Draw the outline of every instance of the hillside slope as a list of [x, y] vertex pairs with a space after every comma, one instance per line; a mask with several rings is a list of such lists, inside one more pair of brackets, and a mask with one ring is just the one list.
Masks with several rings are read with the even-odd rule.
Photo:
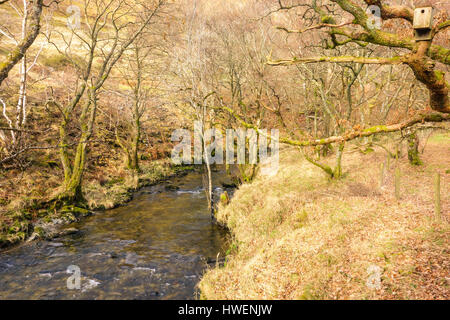
[[[250, 184], [243, 185], [236, 193], [230, 204], [219, 209], [218, 219], [230, 228], [234, 238], [224, 267], [218, 266], [206, 272], [199, 286], [204, 299], [449, 299], [450, 263], [449, 226], [450, 192], [450, 135], [438, 133], [429, 140], [422, 158], [425, 164], [418, 167], [411, 166], [405, 157], [399, 160], [401, 201], [396, 200], [394, 192], [394, 174], [395, 160], [390, 160], [390, 168], [386, 173], [384, 186], [380, 187], [380, 164], [387, 159], [383, 150], [364, 155], [350, 149], [344, 154], [343, 168], [347, 175], [340, 181], [329, 181], [320, 170], [304, 160], [296, 149], [287, 149], [280, 153], [280, 168], [275, 177], [259, 176]], [[434, 172], [441, 172], [442, 221], [437, 223], [434, 218]], [[373, 285], [367, 285], [368, 279]]]

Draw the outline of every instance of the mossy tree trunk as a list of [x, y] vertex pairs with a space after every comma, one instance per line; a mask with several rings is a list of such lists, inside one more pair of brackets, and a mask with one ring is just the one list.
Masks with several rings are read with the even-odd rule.
[[83, 106], [80, 118], [81, 137], [77, 145], [73, 159], [71, 159], [67, 142], [67, 125], [66, 116], [63, 120], [60, 127], [60, 154], [62, 165], [63, 163], [64, 177], [63, 190], [59, 197], [60, 200], [69, 203], [84, 204], [85, 200], [82, 191], [82, 182], [86, 159], [87, 152], [89, 141], [92, 136], [97, 107], [97, 93], [94, 87], [89, 90], [88, 99]]
[[412, 132], [407, 138], [408, 150], [408, 157], [410, 164], [415, 165], [422, 165], [422, 162], [419, 156], [419, 149], [418, 151], [419, 144], [419, 140], [418, 136], [416, 132]]
[[[85, 202], [82, 190], [82, 180], [84, 168], [87, 144], [81, 142], [77, 147], [74, 165], [70, 167], [70, 171], [68, 170], [65, 171], [65, 179], [63, 185], [63, 192], [59, 195], [59, 199], [67, 203], [82, 204]], [[62, 157], [63, 161], [70, 163], [69, 157], [67, 153], [62, 153]]]

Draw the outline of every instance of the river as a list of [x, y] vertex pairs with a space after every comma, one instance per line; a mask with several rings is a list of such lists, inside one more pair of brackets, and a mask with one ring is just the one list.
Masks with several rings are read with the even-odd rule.
[[[68, 226], [77, 228], [79, 233], [47, 241], [38, 241], [27, 243], [0, 254], [0, 299], [194, 299], [198, 296], [196, 286], [209, 261], [216, 259], [218, 252], [222, 258], [226, 244], [226, 232], [212, 223], [207, 209], [201, 174], [197, 172], [191, 172], [183, 177], [177, 177], [161, 184], [140, 190], [131, 202], [122, 207], [98, 213]], [[67, 279], [73, 275], [66, 269], [72, 265], [78, 267], [81, 272], [80, 289], [68, 289]], [[215, 195], [221, 194], [220, 182], [224, 173], [215, 173]]]

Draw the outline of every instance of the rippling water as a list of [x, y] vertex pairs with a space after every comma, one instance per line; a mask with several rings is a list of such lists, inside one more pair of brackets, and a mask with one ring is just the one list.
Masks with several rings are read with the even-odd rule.
[[[99, 213], [71, 226], [81, 230], [77, 234], [47, 241], [29, 243], [0, 254], [0, 299], [195, 299], [196, 286], [207, 265], [205, 261], [209, 259], [215, 259], [219, 252], [223, 256], [226, 233], [211, 223], [210, 217], [207, 207], [200, 173], [193, 172], [184, 177], [175, 178], [170, 182], [141, 190], [130, 203], [123, 207]], [[81, 289], [68, 289], [66, 283], [70, 275], [66, 269], [71, 265], [79, 266], [81, 273]], [[219, 182], [221, 174], [216, 174], [215, 182]], [[167, 183], [178, 188], [166, 188]], [[216, 186], [216, 194], [222, 190]]]

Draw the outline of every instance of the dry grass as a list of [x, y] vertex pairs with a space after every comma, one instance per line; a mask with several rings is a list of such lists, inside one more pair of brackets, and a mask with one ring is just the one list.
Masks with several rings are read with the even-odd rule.
[[175, 172], [174, 168], [170, 163], [169, 158], [155, 161], [142, 163], [141, 168], [142, 172], [138, 174], [132, 174], [121, 165], [113, 166], [108, 167], [107, 180], [103, 177], [103, 183], [98, 179], [92, 180], [86, 184], [85, 190], [87, 203], [91, 209], [111, 209], [118, 205], [125, 203], [130, 200], [134, 191], [144, 186], [156, 183], [174, 174]]
[[[384, 186], [379, 187], [380, 165], [386, 158], [384, 151], [376, 151], [367, 155], [347, 151], [344, 156], [343, 167], [348, 174], [340, 181], [328, 181], [320, 170], [302, 159], [297, 150], [288, 149], [280, 155], [280, 169], [275, 177], [258, 176], [254, 182], [240, 188], [229, 205], [219, 210], [218, 219], [230, 227], [234, 236], [233, 250], [228, 256], [226, 266], [208, 270], [199, 285], [203, 297], [207, 299], [450, 299], [449, 221], [450, 135], [440, 135], [431, 138], [422, 157], [425, 165], [413, 168], [405, 158], [400, 159], [402, 201], [395, 200], [393, 181], [395, 161], [391, 161], [391, 167], [387, 172]], [[433, 177], [436, 170], [441, 173], [442, 222], [438, 223], [434, 220], [433, 199]], [[367, 287], [368, 268], [374, 265], [381, 268], [381, 286], [378, 290]]]

